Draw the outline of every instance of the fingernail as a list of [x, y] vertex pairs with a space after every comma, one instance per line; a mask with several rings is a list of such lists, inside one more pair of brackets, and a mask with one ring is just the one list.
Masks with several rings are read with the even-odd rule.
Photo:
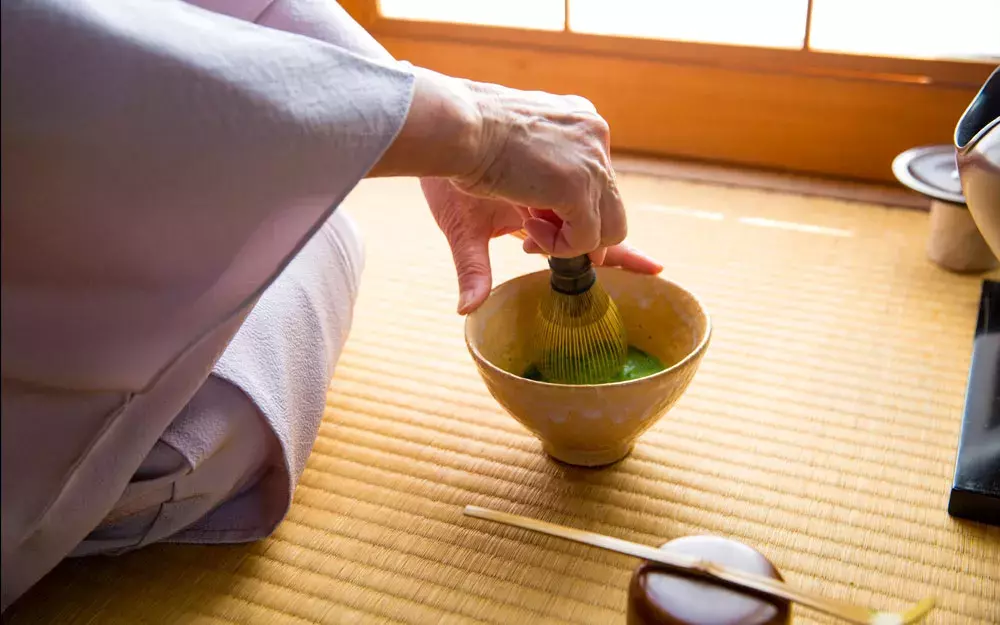
[[471, 304], [475, 294], [473, 290], [469, 289], [461, 292], [460, 295], [458, 309], [457, 309], [459, 314], [465, 314], [466, 310]]

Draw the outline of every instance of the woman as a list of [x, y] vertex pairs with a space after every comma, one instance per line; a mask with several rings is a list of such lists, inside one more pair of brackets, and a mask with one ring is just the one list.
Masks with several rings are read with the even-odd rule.
[[[330, 0], [227, 0], [123, 2], [119, 0], [4, 0], [2, 22], [3, 293], [2, 604], [5, 609], [66, 556], [127, 551], [157, 541], [214, 543], [248, 541], [267, 536], [283, 518], [317, 432], [327, 387], [348, 330], [364, 257], [358, 233], [336, 206], [363, 177], [419, 176], [428, 205], [451, 246], [458, 274], [460, 315], [476, 310], [491, 289], [488, 240], [524, 226], [529, 235], [524, 251], [564, 256], [588, 253], [597, 261], [655, 274], [661, 266], [622, 245], [627, 223], [610, 164], [607, 125], [587, 100], [459, 80], [396, 61]], [[553, 210], [564, 222], [559, 228], [534, 211]]]

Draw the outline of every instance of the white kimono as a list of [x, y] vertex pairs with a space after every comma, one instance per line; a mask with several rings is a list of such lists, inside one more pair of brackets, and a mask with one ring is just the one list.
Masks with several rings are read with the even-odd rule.
[[126, 551], [155, 541], [230, 542], [266, 537], [283, 517], [318, 430], [326, 389], [348, 330], [364, 255], [350, 220], [332, 211], [388, 148], [406, 117], [415, 80], [331, 0], [203, 0], [196, 5], [178, 0], [4, 0], [2, 7], [2, 549], [2, 608], [6, 608], [66, 556]]

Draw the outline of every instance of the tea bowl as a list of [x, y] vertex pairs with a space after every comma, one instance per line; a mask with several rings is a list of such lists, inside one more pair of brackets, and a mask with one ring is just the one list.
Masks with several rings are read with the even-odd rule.
[[598, 267], [598, 280], [617, 305], [626, 327], [629, 344], [659, 359], [666, 369], [642, 378], [605, 384], [585, 385], [552, 384], [522, 377], [533, 361], [531, 333], [539, 300], [549, 288], [549, 272], [545, 270], [520, 276], [497, 286], [483, 305], [465, 318], [466, 345], [490, 394], [510, 415], [540, 440], [545, 453], [559, 461], [575, 466], [598, 467], [615, 463], [628, 456], [639, 438], [672, 408], [689, 386], [707, 350], [711, 335], [711, 319], [699, 299], [685, 288], [661, 277], [639, 274], [619, 269]]

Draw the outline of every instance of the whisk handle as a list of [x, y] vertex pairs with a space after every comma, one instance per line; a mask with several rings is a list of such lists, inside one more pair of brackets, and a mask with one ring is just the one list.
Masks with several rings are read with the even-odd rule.
[[[568, 295], [577, 295], [587, 292], [596, 281], [596, 272], [588, 255], [583, 255], [571, 258], [548, 257], [548, 263], [552, 272], [550, 281], [553, 289], [558, 292]], [[561, 226], [563, 222], [557, 214], [550, 210], [540, 210], [535, 212], [535, 217], [546, 220], [557, 226]], [[527, 233], [522, 229], [513, 234], [523, 240], [527, 238]]]
[[551, 270], [550, 283], [555, 291], [568, 295], [578, 295], [584, 293], [590, 289], [596, 281], [596, 272], [588, 255], [583, 255], [571, 258], [565, 258], [549, 257], [548, 263]]

